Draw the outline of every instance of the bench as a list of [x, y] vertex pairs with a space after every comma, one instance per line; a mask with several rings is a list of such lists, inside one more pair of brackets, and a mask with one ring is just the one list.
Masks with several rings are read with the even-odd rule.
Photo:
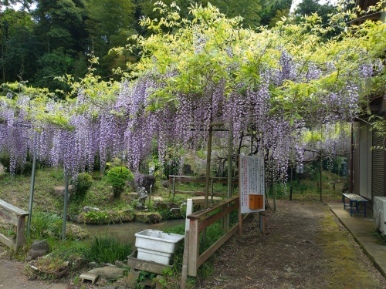
[[13, 225], [16, 229], [16, 241], [0, 233], [0, 242], [4, 243], [7, 246], [16, 251], [23, 245], [25, 241], [25, 237], [24, 233], [25, 229], [25, 220], [29, 213], [2, 200], [0, 200], [0, 216], [5, 222]]
[[[349, 208], [350, 210], [350, 215], [351, 217], [353, 213], [364, 214], [365, 218], [366, 216], [366, 203], [368, 200], [356, 194], [351, 194], [345, 193], [343, 194], [342, 195], [342, 199], [344, 207], [344, 209]], [[363, 203], [363, 211], [360, 211], [360, 203]], [[347, 203], [346, 204], [346, 200], [347, 198], [349, 202]]]

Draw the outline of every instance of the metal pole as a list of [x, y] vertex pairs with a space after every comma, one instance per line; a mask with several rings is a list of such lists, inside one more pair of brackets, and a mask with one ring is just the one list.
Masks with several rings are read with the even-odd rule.
[[36, 152], [34, 152], [33, 155], [32, 171], [31, 178], [30, 192], [29, 205], [29, 214], [27, 224], [27, 237], [31, 236], [30, 235], [30, 230], [32, 218], [33, 197], [34, 195], [35, 176], [36, 166]]
[[[233, 131], [232, 127], [233, 125], [231, 121], [230, 126], [228, 133], [228, 188], [227, 197], [229, 198], [232, 196], [233, 192], [232, 176], [233, 176], [232, 168], [233, 162], [232, 164], [233, 146]], [[229, 213], [226, 217], [226, 223], [225, 225], [227, 232], [230, 226], [230, 218]]]
[[207, 155], [206, 172], [205, 193], [205, 208], [208, 208], [209, 206], [208, 200], [210, 181], [210, 176], [211, 160], [212, 142], [212, 137], [213, 131], [212, 124], [211, 126], [210, 124], [208, 134], [209, 132], [208, 141]]
[[232, 164], [233, 145], [233, 133], [232, 124], [231, 122], [228, 134], [228, 193], [227, 197], [229, 198], [231, 197], [233, 193], [232, 180], [232, 174], [233, 176], [232, 168], [233, 162]]
[[292, 184], [293, 180], [293, 163], [291, 163], [290, 168], [290, 191], [289, 200], [292, 200], [293, 192], [293, 182]]
[[66, 220], [67, 214], [68, 196], [68, 187], [69, 185], [68, 174], [65, 170], [65, 185], [64, 202], [64, 206], [63, 219], [62, 236], [62, 240], [65, 240], [66, 236]]
[[354, 193], [353, 184], [354, 186], [354, 177], [353, 173], [354, 169], [354, 132], [353, 123], [351, 123], [351, 129], [350, 148], [350, 166], [349, 185], [349, 191], [350, 193]]
[[320, 201], [322, 201], [322, 179], [323, 163], [322, 154], [322, 150], [320, 150], [320, 185], [319, 183], [320, 187]]

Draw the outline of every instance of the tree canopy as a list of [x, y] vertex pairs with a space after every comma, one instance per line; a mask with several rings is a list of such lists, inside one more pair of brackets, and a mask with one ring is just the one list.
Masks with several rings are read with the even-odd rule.
[[[87, 60], [91, 57], [98, 57], [100, 64], [96, 73], [105, 78], [116, 77], [111, 71], [118, 68], [124, 69], [126, 61], [134, 62], [138, 59], [131, 54], [119, 55], [109, 52], [112, 48], [125, 45], [128, 37], [137, 34], [144, 36], [149, 35], [146, 27], [139, 25], [139, 21], [144, 17], [157, 18], [161, 15], [154, 8], [155, 0], [124, 0], [120, 1], [94, 0], [60, 0], [56, 1], [38, 0], [2, 0], [0, 6], [0, 84], [15, 81], [27, 81], [35, 87], [48, 87], [51, 91], [68, 89], [54, 77], [70, 74], [79, 79], [85, 76], [87, 72]], [[264, 14], [264, 20], [269, 21], [270, 17], [274, 17], [276, 6], [270, 6], [270, 12], [265, 14], [265, 8], [260, 4], [260, 0], [248, 1], [237, 1], [233, 0], [221, 1], [215, 0], [212, 4], [218, 5], [220, 11], [229, 17], [243, 15], [243, 26], [255, 29], [262, 23], [260, 15]], [[189, 9], [192, 5], [208, 5], [208, 1], [204, 0], [176, 1], [164, 0], [167, 5], [174, 3], [178, 6], [180, 15], [185, 18], [190, 18]], [[20, 55], [19, 59], [16, 54]]]
[[[329, 30], [320, 25], [320, 18], [315, 15], [306, 16], [300, 25], [285, 18], [272, 29], [262, 28], [257, 31], [243, 27], [239, 17], [229, 19], [212, 5], [196, 6], [190, 10], [191, 18], [181, 18], [176, 6], [159, 3], [157, 12], [161, 16], [156, 19], [142, 18], [141, 25], [152, 34], [148, 37], [137, 35], [130, 38], [130, 45], [114, 50], [117, 55], [128, 51], [141, 60], [128, 63], [131, 73], [123, 75], [123, 81], [102, 81], [92, 66], [85, 78], [72, 84], [73, 91], [69, 92], [69, 98], [75, 92], [78, 97], [56, 102], [52, 96], [46, 97], [47, 91], [22, 88], [20, 93], [7, 95], [0, 100], [0, 151], [10, 153], [12, 169], [23, 162], [29, 153], [35, 152], [39, 159], [53, 165], [64, 164], [65, 169], [71, 173], [94, 168], [96, 156], [103, 170], [107, 160], [114, 157], [125, 158], [131, 168], [137, 169], [156, 142], [161, 163], [168, 146], [201, 147], [212, 127], [221, 123], [223, 128], [231, 132], [236, 148], [248, 137], [253, 139], [252, 152], [263, 154], [275, 179], [285, 179], [287, 166], [291, 158], [302, 161], [305, 131], [315, 127], [325, 131], [334, 124], [350, 121], [365, 111], [369, 102], [368, 96], [374, 93], [384, 93], [384, 56], [385, 24], [370, 22], [342, 31], [339, 36], [326, 42], [325, 34]], [[221, 139], [225, 133], [220, 131], [215, 134]], [[337, 22], [345, 18], [337, 15]]]

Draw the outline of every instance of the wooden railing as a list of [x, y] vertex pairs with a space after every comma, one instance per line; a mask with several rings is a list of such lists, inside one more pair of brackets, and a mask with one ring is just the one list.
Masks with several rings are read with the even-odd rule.
[[[169, 192], [173, 194], [173, 198], [175, 194], [188, 194], [198, 196], [205, 196], [205, 192], [203, 191], [188, 191], [178, 190], [176, 189], [177, 183], [195, 183], [199, 184], [200, 183], [205, 184], [206, 181], [204, 177], [181, 176], [179, 175], [169, 175]], [[218, 193], [214, 192], [214, 184], [218, 183], [223, 184], [227, 184], [228, 182], [228, 178], [226, 177], [211, 177], [210, 180], [210, 184], [211, 190], [210, 195], [213, 196], [224, 196], [225, 193]], [[232, 185], [237, 185], [238, 183], [238, 179], [233, 179], [232, 181]]]
[[218, 249], [231, 237], [239, 230], [239, 223], [228, 229], [226, 225], [224, 235], [220, 238], [206, 250], [201, 254], [199, 255], [200, 233], [206, 230], [207, 227], [219, 220], [224, 219], [234, 211], [239, 210], [239, 197], [235, 196], [211, 208], [188, 215], [187, 217], [190, 221], [189, 235], [188, 262], [188, 276], [197, 276], [197, 271], [200, 266]]
[[29, 214], [29, 213], [2, 200], [0, 200], [0, 217], [6, 222], [15, 226], [16, 228], [16, 241], [0, 233], [0, 242], [4, 243], [7, 246], [16, 251], [24, 244], [25, 240], [25, 219]]

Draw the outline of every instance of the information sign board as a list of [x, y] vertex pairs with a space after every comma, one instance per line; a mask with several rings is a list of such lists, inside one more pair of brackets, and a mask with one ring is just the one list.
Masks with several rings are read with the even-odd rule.
[[247, 213], [265, 211], [265, 199], [264, 166], [264, 158], [261, 156], [251, 156], [239, 155], [239, 183], [240, 201], [240, 205], [241, 213], [243, 214]]

